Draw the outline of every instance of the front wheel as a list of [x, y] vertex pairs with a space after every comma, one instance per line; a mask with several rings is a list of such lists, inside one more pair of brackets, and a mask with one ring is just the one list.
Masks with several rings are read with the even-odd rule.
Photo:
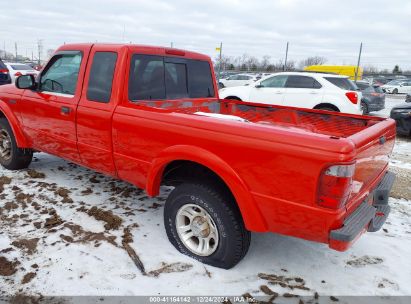
[[31, 149], [22, 149], [18, 147], [16, 142], [15, 137], [8, 121], [4, 118], [0, 118], [0, 164], [5, 168], [11, 170], [17, 170], [27, 168], [32, 161], [33, 153]]
[[165, 227], [169, 240], [180, 252], [193, 258], [203, 263], [222, 268], [228, 269], [233, 267], [244, 257], [248, 250], [251, 236], [249, 231], [245, 227], [240, 213], [231, 195], [221, 190], [217, 190], [217, 187], [201, 184], [185, 183], [176, 187], [167, 199], [164, 210], [164, 219]]
[[398, 94], [398, 90], [396, 87], [392, 92], [392, 94]]

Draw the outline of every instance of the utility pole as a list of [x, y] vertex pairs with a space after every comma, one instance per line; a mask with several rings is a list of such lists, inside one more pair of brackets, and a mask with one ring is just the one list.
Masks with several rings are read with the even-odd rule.
[[357, 65], [355, 73], [355, 82], [357, 81], [359, 68], [360, 64], [361, 57], [362, 51], [362, 43], [361, 41], [359, 53], [357, 64]]
[[37, 42], [38, 50], [38, 65], [41, 65], [41, 55], [43, 47], [43, 43], [41, 39], [40, 38]]
[[286, 47], [285, 62], [284, 61], [283, 71], [286, 71], [287, 66], [288, 52], [289, 46], [289, 42], [287, 42]]
[[2, 59], [6, 59], [6, 43], [4, 39], [3, 44], [3, 50], [4, 58]]
[[17, 58], [18, 54], [18, 51], [17, 42], [15, 42], [15, 61], [18, 62], [18, 56]]
[[222, 59], [222, 41], [220, 44], [220, 47], [218, 48], [219, 52], [219, 68], [218, 75], [218, 79], [217, 83], [218, 81], [218, 84], [221, 77], [221, 73]]

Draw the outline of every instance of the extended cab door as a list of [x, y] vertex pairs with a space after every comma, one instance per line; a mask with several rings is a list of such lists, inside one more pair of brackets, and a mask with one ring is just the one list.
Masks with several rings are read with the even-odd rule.
[[256, 83], [256, 85], [250, 83], [250, 101], [267, 104], [279, 105], [283, 105], [284, 95], [286, 91], [285, 85], [288, 75], [277, 75], [272, 77], [271, 77]]
[[93, 46], [91, 51], [84, 84], [83, 93], [77, 111], [77, 129], [78, 147], [82, 164], [90, 168], [115, 176], [116, 172], [113, 159], [112, 130], [112, 116], [119, 97], [119, 90], [115, 90], [123, 81], [124, 73], [120, 73], [120, 67], [119, 67], [121, 47], [111, 46]]
[[25, 90], [21, 100], [20, 107], [24, 131], [31, 141], [34, 148], [43, 151], [77, 162], [79, 162], [79, 156], [77, 148], [76, 127], [76, 108], [81, 95], [82, 83], [90, 46], [80, 46], [74, 50], [60, 50], [52, 57], [38, 78], [38, 90]]

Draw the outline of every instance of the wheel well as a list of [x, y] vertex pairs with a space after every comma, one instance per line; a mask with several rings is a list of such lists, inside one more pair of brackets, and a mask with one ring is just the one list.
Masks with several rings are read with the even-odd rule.
[[330, 108], [338, 112], [340, 112], [340, 110], [335, 105], [328, 103], [322, 103], [317, 105], [313, 108], [316, 109]]
[[0, 118], [6, 118], [5, 114], [0, 110]]
[[183, 160], [176, 160], [168, 164], [164, 169], [161, 184], [171, 186], [177, 186], [187, 181], [210, 184], [231, 197], [233, 202], [235, 202], [235, 199], [231, 191], [227, 185], [222, 178], [217, 175], [214, 171], [205, 166], [195, 162]]
[[228, 96], [223, 99], [228, 99], [242, 101], [239, 97], [233, 96]]

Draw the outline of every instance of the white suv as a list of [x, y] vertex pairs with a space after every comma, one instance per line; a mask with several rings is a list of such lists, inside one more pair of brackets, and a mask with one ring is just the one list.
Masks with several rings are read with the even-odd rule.
[[277, 73], [259, 80], [254, 83], [244, 86], [229, 88], [222, 88], [219, 92], [220, 98], [227, 99], [234, 99], [259, 103], [315, 109], [318, 109], [355, 114], [362, 114], [361, 105], [361, 93], [357, 91], [357, 87], [348, 77], [332, 74], [301, 72], [284, 72]]
[[232, 75], [225, 79], [220, 79], [219, 82], [219, 88], [241, 86], [254, 83], [257, 79], [257, 75], [245, 74], [234, 74], [236, 75]]

